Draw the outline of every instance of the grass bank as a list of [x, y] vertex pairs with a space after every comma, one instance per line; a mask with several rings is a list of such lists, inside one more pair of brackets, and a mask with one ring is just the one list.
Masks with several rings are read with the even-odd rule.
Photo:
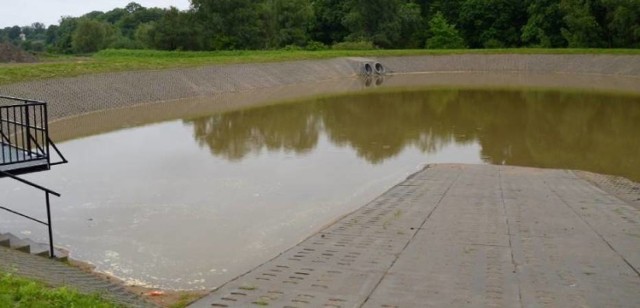
[[120, 307], [103, 299], [96, 295], [86, 295], [67, 288], [50, 288], [37, 281], [23, 278], [7, 273], [0, 271], [0, 307], [58, 307], [62, 308], [71, 307], [98, 307], [103, 308]]
[[203, 52], [170, 51], [128, 50], [105, 50], [90, 56], [82, 57], [60, 56], [47, 56], [42, 58], [42, 62], [33, 64], [0, 64], [0, 84], [5, 84], [36, 80], [65, 77], [71, 77], [89, 74], [137, 70], [148, 70], [189, 67], [218, 64], [256, 63], [301, 60], [323, 59], [355, 56], [368, 57], [467, 54], [613, 54], [640, 55], [640, 49], [493, 49], [471, 50], [328, 50], [314, 51], [292, 50], [254, 51], [225, 51]]

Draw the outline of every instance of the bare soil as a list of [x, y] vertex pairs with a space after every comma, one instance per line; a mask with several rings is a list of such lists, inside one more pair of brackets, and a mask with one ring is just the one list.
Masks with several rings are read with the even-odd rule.
[[37, 58], [31, 54], [9, 43], [0, 43], [0, 63], [32, 63], [37, 62]]

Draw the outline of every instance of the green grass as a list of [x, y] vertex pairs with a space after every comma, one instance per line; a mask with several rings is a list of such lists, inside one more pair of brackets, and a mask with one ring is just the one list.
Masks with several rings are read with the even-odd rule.
[[471, 50], [422, 50], [330, 50], [314, 51], [292, 50], [252, 51], [225, 51], [203, 52], [169, 51], [129, 50], [105, 50], [88, 57], [57, 56], [47, 55], [41, 57], [43, 62], [34, 64], [0, 64], [0, 84], [4, 84], [35, 80], [64, 77], [71, 77], [89, 74], [136, 70], [151, 70], [188, 67], [217, 64], [257, 63], [313, 59], [323, 59], [354, 56], [369, 57], [426, 55], [473, 54], [613, 54], [627, 54], [640, 55], [640, 49], [493, 49]]
[[62, 308], [71, 307], [118, 307], [120, 306], [108, 302], [96, 295], [87, 295], [81, 294], [76, 291], [66, 288], [50, 288], [39, 282], [32, 280], [23, 278], [4, 272], [0, 272], [0, 307], [58, 307]]

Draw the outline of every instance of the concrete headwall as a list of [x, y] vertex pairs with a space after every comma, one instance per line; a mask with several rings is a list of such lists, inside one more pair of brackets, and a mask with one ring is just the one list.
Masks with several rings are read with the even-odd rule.
[[[341, 79], [354, 78], [360, 71], [361, 58], [342, 58], [338, 59], [274, 63], [206, 66], [197, 68], [111, 73], [19, 83], [0, 86], [0, 94], [49, 101], [50, 118], [55, 119], [102, 110], [126, 107], [140, 104], [208, 96], [254, 90], [335, 81], [339, 84]], [[561, 74], [551, 85], [561, 85], [564, 81], [576, 87], [576, 76], [593, 75], [623, 79], [624, 89], [634, 88], [636, 83], [640, 89], [640, 56], [624, 55], [447, 55], [438, 56], [387, 57], [376, 60], [384, 64], [390, 74], [430, 73], [486, 73], [553, 74]], [[577, 86], [583, 83], [588, 86], [589, 80], [578, 82]]]

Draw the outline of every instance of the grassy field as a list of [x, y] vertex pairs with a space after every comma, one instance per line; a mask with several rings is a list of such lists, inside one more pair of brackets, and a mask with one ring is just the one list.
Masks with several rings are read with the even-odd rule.
[[58, 307], [62, 308], [71, 307], [120, 307], [105, 300], [96, 295], [87, 295], [81, 294], [76, 291], [65, 288], [50, 288], [36, 281], [31, 280], [18, 277], [12, 274], [0, 272], [0, 307]]
[[367, 57], [426, 55], [473, 54], [622, 54], [640, 55], [640, 49], [493, 49], [471, 50], [422, 50], [328, 50], [314, 51], [292, 50], [256, 51], [225, 51], [203, 52], [133, 50], [104, 50], [93, 55], [84, 57], [62, 56], [43, 56], [41, 63], [29, 64], [0, 64], [0, 84], [4, 84], [35, 80], [64, 77], [70, 77], [88, 74], [136, 70], [149, 70], [188, 67], [216, 64], [254, 63], [314, 59], [323, 59], [354, 56]]

